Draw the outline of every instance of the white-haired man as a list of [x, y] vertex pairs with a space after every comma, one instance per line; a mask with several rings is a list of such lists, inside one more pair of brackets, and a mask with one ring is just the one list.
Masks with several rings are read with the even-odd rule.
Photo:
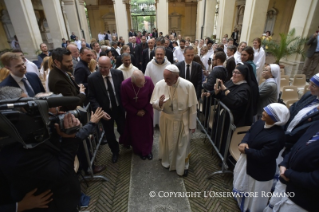
[[167, 65], [163, 73], [164, 79], [156, 83], [150, 102], [155, 109], [161, 111], [160, 124], [159, 156], [161, 160], [162, 166], [170, 170], [176, 170], [178, 175], [186, 177], [188, 174], [190, 151], [190, 134], [195, 132], [196, 124], [196, 108], [198, 103], [195, 89], [192, 83], [180, 77], [179, 76], [179, 70], [176, 65]]

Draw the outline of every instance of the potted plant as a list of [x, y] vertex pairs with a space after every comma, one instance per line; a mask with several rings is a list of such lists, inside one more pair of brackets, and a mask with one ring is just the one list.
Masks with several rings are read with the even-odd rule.
[[279, 65], [279, 60], [280, 62], [281, 58], [286, 57], [293, 54], [300, 54], [304, 57], [304, 44], [305, 44], [307, 40], [306, 38], [302, 38], [299, 36], [295, 36], [295, 30], [293, 27], [287, 34], [283, 33], [280, 33], [280, 39], [279, 41], [269, 40], [270, 41], [264, 40], [263, 39], [262, 44], [268, 47], [266, 50], [269, 53], [274, 56], [276, 60], [275, 63]]

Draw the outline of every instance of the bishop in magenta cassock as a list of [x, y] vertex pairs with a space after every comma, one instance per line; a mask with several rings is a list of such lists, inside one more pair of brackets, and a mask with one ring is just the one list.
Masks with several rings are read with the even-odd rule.
[[131, 145], [135, 153], [140, 155], [140, 156], [144, 161], [147, 157], [150, 161], [153, 157], [152, 153], [153, 137], [153, 109], [150, 101], [154, 87], [154, 85], [150, 77], [146, 76], [139, 70], [135, 70], [130, 78], [127, 79], [122, 82], [121, 93], [122, 103], [126, 111], [126, 118], [125, 123], [124, 134], [120, 138], [119, 143], [126, 146]]

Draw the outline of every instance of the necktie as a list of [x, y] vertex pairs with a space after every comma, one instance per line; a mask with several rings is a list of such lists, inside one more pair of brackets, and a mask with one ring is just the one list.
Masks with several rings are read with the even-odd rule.
[[34, 97], [35, 95], [35, 94], [32, 88], [29, 84], [28, 82], [27, 84], [27, 79], [26, 78], [22, 78], [22, 80], [21, 80], [23, 83], [27, 92], [29, 97]]
[[109, 96], [110, 94], [111, 106], [114, 110], [117, 106], [115, 97], [112, 85], [110, 81], [110, 77], [107, 77], [106, 80], [108, 88]]
[[186, 74], [186, 79], [189, 80], [190, 80], [190, 70], [189, 69], [190, 65], [187, 65]]

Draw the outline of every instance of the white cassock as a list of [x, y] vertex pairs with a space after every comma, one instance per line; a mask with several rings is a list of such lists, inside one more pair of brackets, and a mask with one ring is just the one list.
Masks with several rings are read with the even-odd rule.
[[175, 49], [173, 53], [174, 61], [175, 61], [179, 62], [184, 61], [184, 50], [183, 50], [179, 47], [175, 47]]
[[253, 62], [255, 63], [256, 67], [256, 74], [257, 82], [259, 82], [261, 78], [261, 76], [265, 63], [265, 52], [263, 48], [261, 46], [259, 50], [258, 49], [254, 49], [254, 58]]
[[241, 59], [241, 53], [239, 51], [235, 51], [237, 52], [234, 54], [235, 63], [236, 65], [240, 62], [242, 62]]
[[138, 70], [139, 69], [131, 64], [130, 63], [129, 67], [125, 67], [123, 63], [121, 66], [116, 69], [123, 71], [122, 72], [124, 77], [124, 81], [125, 80], [131, 77], [133, 73], [134, 70]]
[[201, 60], [203, 64], [204, 65], [206, 70], [208, 70], [209, 66], [208, 64], [209, 56], [207, 54], [207, 53], [201, 57]]
[[[171, 64], [166, 58], [163, 64], [157, 64], [155, 61], [155, 59], [152, 59], [147, 65], [145, 71], [145, 76], [149, 76], [151, 78], [154, 85], [159, 81], [163, 79], [163, 73], [165, 69], [165, 67]], [[154, 114], [153, 119], [153, 126], [159, 125], [160, 111], [153, 109]]]
[[[179, 77], [176, 83], [172, 86], [168, 86], [164, 80], [159, 81], [155, 86], [150, 102], [155, 109], [162, 111], [160, 118], [160, 127], [159, 150], [159, 157], [163, 166], [171, 171], [176, 170], [177, 174], [181, 176], [184, 174], [184, 170], [189, 168], [190, 146], [190, 129], [196, 129], [196, 114], [197, 116], [196, 108], [198, 104], [195, 89], [192, 83], [180, 77]], [[165, 98], [169, 98], [162, 106], [162, 108], [159, 107], [159, 97], [164, 94]]]

